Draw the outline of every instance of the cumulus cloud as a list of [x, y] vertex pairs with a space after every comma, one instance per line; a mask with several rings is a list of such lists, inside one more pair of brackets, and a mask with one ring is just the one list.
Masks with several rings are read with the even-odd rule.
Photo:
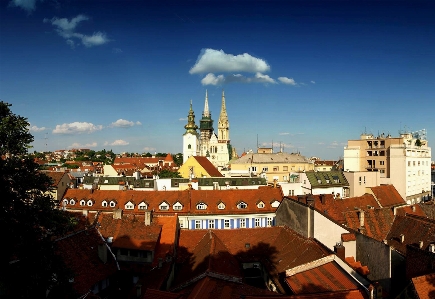
[[222, 75], [217, 76], [212, 73], [207, 74], [201, 81], [202, 85], [220, 85], [232, 83], [253, 83], [276, 84], [276, 81], [272, 78], [259, 72], [257, 72], [254, 77], [247, 77], [240, 74], [235, 74], [226, 76]]
[[124, 146], [129, 144], [129, 142], [119, 139], [120, 140], [115, 140], [114, 142], [110, 143], [106, 141], [104, 144], [104, 145], [119, 146]]
[[47, 129], [46, 127], [38, 127], [34, 125], [30, 126], [28, 128], [30, 132], [39, 132], [43, 131]]
[[13, 0], [11, 1], [10, 1], [9, 5], [21, 8], [26, 11], [30, 14], [31, 13], [35, 10], [37, 0]]
[[73, 123], [69, 123], [69, 124], [65, 123], [61, 125], [56, 125], [56, 128], [51, 132], [54, 134], [74, 134], [87, 133], [91, 133], [97, 131], [102, 130], [103, 126], [101, 125], [95, 125], [91, 123], [83, 122], [74, 122]]
[[134, 122], [122, 119], [118, 119], [117, 121], [113, 122], [112, 122], [111, 126], [113, 127], [117, 127], [126, 128], [134, 126], [135, 124]]
[[222, 50], [204, 49], [201, 52], [194, 66], [190, 69], [189, 74], [194, 74], [220, 72], [249, 72], [253, 73], [260, 72], [266, 72], [270, 70], [270, 66], [262, 59], [254, 57], [247, 53], [237, 55], [227, 54]]
[[98, 146], [97, 142], [89, 143], [85, 144], [81, 144], [76, 142], [76, 143], [71, 144], [73, 145], [68, 146], [68, 148], [94, 148]]
[[297, 84], [293, 78], [281, 77], [278, 78], [278, 79], [281, 83], [289, 85], [296, 86]]
[[70, 20], [66, 18], [61, 18], [53, 17], [52, 19], [44, 18], [42, 22], [51, 24], [56, 27], [56, 32], [62, 37], [66, 39], [66, 43], [73, 48], [75, 47], [75, 43], [73, 39], [77, 39], [86, 47], [91, 47], [105, 44], [111, 41], [108, 38], [105, 33], [99, 31], [95, 32], [91, 35], [88, 35], [76, 32], [75, 30], [79, 23], [83, 21], [89, 20], [89, 18], [85, 15], [80, 14]]

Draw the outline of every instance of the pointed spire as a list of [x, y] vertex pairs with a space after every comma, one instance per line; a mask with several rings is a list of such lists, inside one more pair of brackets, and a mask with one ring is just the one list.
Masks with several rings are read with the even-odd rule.
[[197, 134], [196, 129], [198, 129], [198, 127], [195, 123], [194, 117], [195, 118], [194, 112], [192, 106], [192, 99], [190, 102], [190, 109], [188, 115], [188, 123], [183, 127], [186, 129], [186, 133], [190, 133]]
[[203, 116], [205, 117], [209, 117], [210, 115], [208, 101], [208, 94], [206, 89], [206, 91], [205, 102]]
[[220, 118], [218, 119], [223, 120], [227, 120], [228, 118], [227, 114], [226, 109], [225, 97], [224, 90], [222, 90], [222, 102], [221, 107]]

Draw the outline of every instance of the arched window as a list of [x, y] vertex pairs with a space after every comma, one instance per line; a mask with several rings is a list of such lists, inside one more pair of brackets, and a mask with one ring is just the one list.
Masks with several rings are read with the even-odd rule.
[[197, 204], [196, 209], [200, 210], [204, 210], [207, 209], [207, 205], [204, 203], [202, 202]]
[[108, 205], [107, 201], [103, 201], [102, 204], [103, 207], [107, 207]]
[[188, 144], [188, 149], [191, 149], [191, 144]]
[[237, 206], [238, 209], [246, 209], [247, 208], [247, 204], [244, 202], [240, 202]]

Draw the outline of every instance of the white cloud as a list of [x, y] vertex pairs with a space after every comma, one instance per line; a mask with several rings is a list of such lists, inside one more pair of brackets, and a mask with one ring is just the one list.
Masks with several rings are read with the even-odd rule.
[[143, 124], [139, 121], [138, 121], [134, 124], [138, 125], [142, 125]]
[[71, 145], [67, 147], [69, 148], [94, 148], [98, 146], [97, 142], [92, 142], [94, 143], [83, 144], [85, 145], [78, 143], [74, 143]]
[[146, 151], [152, 151], [156, 150], [156, 148], [150, 147], [144, 147], [143, 150]]
[[119, 54], [124, 52], [119, 48], [113, 48], [112, 51], [112, 53]]
[[315, 81], [311, 81], [312, 85], [313, 84], [317, 83]]
[[201, 80], [201, 84], [204, 85], [222, 85], [224, 82], [225, 84], [225, 77], [222, 75], [220, 75], [216, 77], [213, 73], [209, 73]]
[[281, 77], [279, 77], [278, 80], [282, 83], [284, 84], [296, 86], [297, 84], [293, 78]]
[[102, 45], [110, 41], [106, 36], [106, 34], [101, 32], [97, 32], [90, 36], [84, 35], [82, 38], [82, 43], [87, 47], [91, 47], [95, 46]]
[[39, 132], [43, 131], [47, 129], [46, 127], [38, 127], [34, 125], [32, 126], [30, 126], [28, 127], [29, 131], [34, 132]]
[[30, 14], [31, 13], [35, 10], [37, 0], [13, 0], [8, 4], [11, 6], [19, 7], [25, 10]]
[[187, 118], [179, 118], [179, 121], [187, 121]]
[[122, 119], [118, 119], [117, 121], [112, 123], [111, 126], [114, 127], [126, 128], [134, 126], [135, 124], [134, 122]]
[[74, 122], [73, 123], [69, 123], [69, 124], [65, 123], [61, 125], [56, 125], [56, 128], [51, 132], [54, 134], [72, 134], [87, 133], [91, 133], [97, 131], [102, 130], [103, 126], [101, 125], [95, 125], [91, 123], [83, 122]]
[[266, 72], [270, 70], [270, 66], [262, 59], [254, 57], [247, 53], [237, 55], [227, 54], [222, 50], [206, 49], [201, 51], [195, 64], [189, 71], [190, 74], [218, 72]]
[[267, 83], [276, 84], [276, 81], [272, 78], [259, 72], [257, 72], [254, 77], [247, 77], [240, 74], [235, 74], [226, 76], [222, 75], [216, 76], [212, 73], [207, 74], [201, 81], [202, 85], [220, 85], [232, 83], [262, 83], [269, 84]]
[[45, 23], [50, 23], [56, 27], [56, 31], [61, 37], [65, 38], [67, 43], [70, 47], [74, 48], [75, 44], [73, 38], [80, 40], [82, 44], [86, 47], [91, 47], [105, 44], [110, 42], [105, 33], [99, 31], [95, 32], [91, 35], [81, 34], [83, 33], [74, 32], [79, 23], [90, 19], [86, 16], [81, 14], [69, 20], [66, 18], [61, 18], [53, 17], [52, 19], [44, 18], [43, 21]]
[[120, 140], [115, 140], [115, 141], [111, 143], [107, 142], [104, 143], [104, 145], [119, 146], [124, 146], [129, 144], [129, 142], [119, 139]]
[[43, 22], [46, 23], [50, 23], [55, 26], [60, 30], [64, 32], [73, 32], [77, 26], [81, 21], [90, 20], [87, 16], [80, 14], [70, 20], [70, 21], [66, 18], [60, 18], [54, 17], [51, 19], [44, 18]]
[[280, 135], [289, 135], [291, 133], [285, 132], [281, 133], [278, 134]]

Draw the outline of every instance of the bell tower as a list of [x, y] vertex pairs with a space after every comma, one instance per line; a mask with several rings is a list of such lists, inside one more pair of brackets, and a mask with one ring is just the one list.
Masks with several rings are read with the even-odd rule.
[[221, 110], [218, 122], [218, 139], [219, 143], [228, 143], [230, 142], [229, 131], [229, 123], [226, 108], [224, 91], [222, 91], [222, 97]]
[[186, 125], [184, 127], [186, 130], [184, 134], [183, 135], [183, 163], [185, 163], [190, 156], [197, 156], [199, 152], [199, 144], [198, 135], [197, 131], [198, 127], [195, 123], [195, 117], [194, 112], [192, 108], [192, 99], [190, 102], [190, 109], [188, 115], [188, 121]]

